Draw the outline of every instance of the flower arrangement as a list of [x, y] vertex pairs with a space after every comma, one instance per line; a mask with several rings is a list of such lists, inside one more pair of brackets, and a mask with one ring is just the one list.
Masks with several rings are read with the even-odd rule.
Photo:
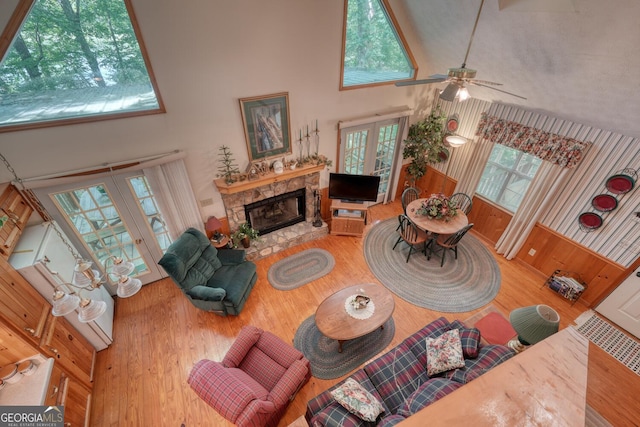
[[422, 202], [421, 207], [416, 212], [420, 215], [424, 215], [434, 219], [443, 219], [447, 221], [457, 215], [457, 207], [455, 203], [451, 202], [451, 200], [442, 193], [432, 194], [429, 198]]

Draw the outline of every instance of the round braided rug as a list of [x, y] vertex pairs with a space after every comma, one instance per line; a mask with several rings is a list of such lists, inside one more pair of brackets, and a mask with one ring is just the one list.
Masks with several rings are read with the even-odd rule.
[[315, 323], [315, 317], [313, 314], [302, 322], [295, 334], [293, 343], [294, 347], [303, 353], [310, 363], [312, 376], [321, 379], [331, 379], [338, 378], [352, 371], [383, 350], [393, 339], [395, 332], [395, 324], [392, 317], [384, 324], [384, 328], [378, 328], [374, 331], [361, 337], [343, 342], [343, 352], [338, 352], [339, 345], [338, 341], [325, 337], [318, 329]]
[[485, 305], [494, 299], [500, 290], [501, 276], [499, 266], [490, 251], [473, 235], [467, 233], [458, 244], [458, 259], [454, 259], [455, 253], [449, 249], [446, 255], [444, 266], [440, 267], [441, 253], [437, 252], [428, 261], [422, 252], [413, 252], [408, 263], [406, 262], [409, 246], [401, 241], [394, 250], [392, 249], [398, 237], [396, 230], [398, 223], [397, 218], [390, 218], [374, 226], [365, 237], [363, 245], [365, 259], [371, 271], [385, 287], [398, 296], [415, 305], [440, 312], [460, 312], [471, 311]]

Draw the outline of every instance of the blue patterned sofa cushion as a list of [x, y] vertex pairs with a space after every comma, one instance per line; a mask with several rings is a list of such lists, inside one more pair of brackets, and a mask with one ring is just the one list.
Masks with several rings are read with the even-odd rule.
[[365, 366], [364, 370], [389, 409], [391, 413], [396, 413], [397, 408], [401, 406], [407, 398], [417, 390], [428, 378], [425, 367], [421, 364], [410, 350], [406, 344], [402, 343], [390, 351]]
[[414, 414], [434, 402], [440, 399], [458, 388], [462, 386], [462, 384], [443, 378], [434, 378], [430, 379], [411, 395], [397, 411], [397, 415], [408, 417]]
[[477, 358], [480, 345], [481, 337], [480, 331], [476, 328], [468, 328], [462, 323], [458, 320], [454, 320], [454, 321], [450, 323], [451, 327], [459, 330], [460, 338], [465, 359], [468, 358], [473, 358]]
[[498, 365], [509, 359], [515, 355], [515, 351], [506, 346], [498, 345], [486, 345], [480, 347], [477, 358], [473, 359], [465, 359], [465, 368], [458, 369], [445, 373], [445, 377], [464, 384], [474, 379]]

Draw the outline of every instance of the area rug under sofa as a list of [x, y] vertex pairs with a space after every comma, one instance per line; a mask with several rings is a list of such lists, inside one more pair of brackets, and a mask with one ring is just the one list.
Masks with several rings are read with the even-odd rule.
[[[335, 426], [349, 427], [362, 426], [392, 426], [398, 423], [515, 355], [514, 351], [503, 345], [482, 344], [479, 331], [474, 328], [466, 328], [464, 324], [457, 320], [450, 322], [442, 316], [410, 336], [393, 349], [363, 367], [341, 382], [309, 401], [305, 417], [311, 427]], [[462, 359], [457, 368], [451, 369], [439, 365], [450, 363], [451, 355], [447, 350], [437, 355], [438, 349], [444, 349], [453, 342], [459, 342], [458, 351], [462, 351]], [[443, 369], [447, 370], [430, 375], [428, 371], [437, 371]]]

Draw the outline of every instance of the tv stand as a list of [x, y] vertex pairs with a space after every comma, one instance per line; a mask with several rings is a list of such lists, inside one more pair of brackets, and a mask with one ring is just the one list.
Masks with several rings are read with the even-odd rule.
[[331, 206], [331, 229], [330, 234], [337, 235], [344, 235], [362, 237], [367, 220], [368, 210], [368, 204], [362, 203], [345, 202], [337, 200], [333, 200]]

